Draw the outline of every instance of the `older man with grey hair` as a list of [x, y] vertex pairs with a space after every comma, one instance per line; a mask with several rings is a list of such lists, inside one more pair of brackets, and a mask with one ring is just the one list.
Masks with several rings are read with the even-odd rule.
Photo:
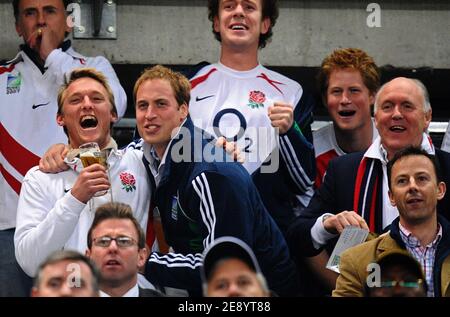
[[[337, 238], [346, 226], [351, 225], [368, 229], [372, 232], [378, 234], [387, 230], [389, 225], [398, 215], [398, 209], [389, 203], [386, 164], [399, 151], [411, 145], [420, 147], [428, 153], [436, 155], [442, 170], [442, 179], [448, 184], [450, 180], [450, 154], [434, 148], [431, 139], [426, 133], [432, 117], [432, 112], [426, 88], [419, 80], [402, 77], [398, 77], [384, 84], [377, 93], [375, 101], [375, 123], [380, 135], [373, 143], [367, 151], [354, 153], [342, 156], [331, 161], [322, 185], [315, 194], [309, 206], [291, 226], [289, 230], [289, 241], [292, 252], [302, 256], [312, 256], [318, 254], [325, 248], [330, 252], [335, 244]], [[447, 195], [438, 204], [437, 209], [439, 213], [448, 219], [450, 218], [450, 200]]]

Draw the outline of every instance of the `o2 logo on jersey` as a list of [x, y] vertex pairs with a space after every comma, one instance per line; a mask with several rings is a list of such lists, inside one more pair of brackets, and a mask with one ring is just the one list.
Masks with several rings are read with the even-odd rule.
[[[247, 128], [247, 122], [244, 116], [238, 110], [231, 108], [227, 108], [229, 109], [224, 109], [218, 112], [215, 117], [213, 122], [213, 126], [214, 132], [218, 138], [222, 136], [225, 137], [227, 141], [238, 142], [244, 135]], [[230, 116], [228, 115], [235, 116], [239, 122], [239, 128], [237, 132], [233, 132], [236, 134], [230, 136], [230, 130], [236, 131], [236, 127], [231, 127], [229, 126], [225, 127], [226, 131], [222, 131], [220, 127], [220, 123], [222, 119], [225, 115]], [[245, 137], [245, 145], [243, 151], [248, 153], [252, 151], [249, 150], [253, 143], [252, 139], [248, 137]]]

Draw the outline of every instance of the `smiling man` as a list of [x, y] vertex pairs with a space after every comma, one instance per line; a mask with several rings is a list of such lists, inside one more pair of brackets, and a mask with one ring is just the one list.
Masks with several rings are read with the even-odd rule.
[[158, 65], [146, 70], [135, 83], [134, 92], [136, 104], [136, 118], [139, 131], [145, 142], [143, 146], [144, 156], [152, 185], [154, 212], [160, 216], [166, 242], [170, 246], [169, 253], [152, 252], [146, 265], [145, 276], [151, 282], [164, 288], [168, 287], [186, 291], [192, 296], [200, 296], [202, 289], [199, 269], [202, 264], [202, 252], [218, 238], [224, 236], [233, 236], [241, 239], [252, 248], [268, 281], [269, 287], [282, 296], [292, 296], [296, 295], [298, 281], [285, 239], [265, 208], [250, 176], [240, 163], [232, 161], [221, 148], [215, 147], [210, 143], [210, 136], [194, 125], [189, 115], [190, 83], [184, 76], [165, 67]]
[[330, 124], [318, 130], [313, 133], [317, 170], [315, 185], [319, 187], [322, 182], [328, 164], [331, 159], [345, 154], [366, 150], [378, 135], [375, 125], [372, 120], [371, 109], [374, 103], [375, 95], [380, 85], [380, 73], [372, 57], [362, 50], [354, 48], [345, 48], [335, 50], [323, 60], [318, 76], [318, 82], [323, 102], [332, 120]]
[[[195, 73], [190, 79], [192, 86], [192, 98], [189, 105], [190, 114], [195, 124], [216, 137], [224, 136], [229, 141], [235, 141], [244, 157], [244, 167], [251, 174], [266, 207], [283, 233], [295, 217], [294, 208], [300, 205], [306, 206], [313, 194], [312, 184], [315, 172], [314, 157], [310, 127], [313, 103], [302, 102], [303, 92], [302, 87], [296, 82], [261, 65], [258, 59], [258, 53], [269, 41], [279, 13], [277, 0], [208, 0], [209, 19], [212, 23], [212, 31], [221, 45], [219, 62], [207, 65], [203, 62], [191, 73]], [[274, 168], [266, 169], [263, 163], [268, 158]], [[296, 195], [301, 196], [300, 203]]]
[[[320, 187], [330, 160], [336, 157], [351, 153], [367, 150], [378, 135], [371, 113], [377, 91], [380, 85], [380, 73], [372, 57], [362, 50], [355, 48], [343, 48], [335, 50], [323, 59], [317, 78], [318, 86], [320, 90], [323, 104], [327, 109], [332, 122], [325, 126], [313, 132], [314, 147], [317, 167], [315, 183], [316, 188]], [[312, 281], [306, 281], [306, 291], [313, 295], [311, 291], [319, 291], [319, 294], [329, 294], [334, 288], [337, 276], [333, 271], [326, 269], [326, 263], [328, 256], [325, 251], [316, 257], [305, 258], [305, 263], [309, 263], [304, 276]], [[319, 287], [322, 283], [324, 287], [323, 291]], [[315, 274], [309, 274], [311, 269]], [[315, 280], [316, 275], [321, 280]]]
[[[87, 246], [86, 236], [93, 219], [96, 206], [106, 203], [113, 199], [130, 205], [141, 225], [146, 227], [149, 207], [149, 183], [142, 166], [142, 152], [135, 150], [119, 151], [115, 142], [110, 135], [110, 127], [118, 119], [112, 92], [104, 76], [93, 69], [77, 69], [71, 73], [66, 84], [62, 87], [58, 95], [58, 106], [57, 123], [64, 128], [68, 136], [70, 148], [66, 161], [70, 168], [57, 174], [48, 174], [41, 172], [37, 165], [26, 174], [20, 194], [17, 215], [17, 227], [14, 238], [17, 261], [28, 275], [34, 276], [39, 263], [54, 250], [71, 249], [84, 252]], [[87, 142], [96, 142], [107, 155], [108, 171], [101, 164], [94, 164], [84, 168], [79, 158], [79, 146]], [[107, 194], [99, 197], [93, 197], [96, 192], [110, 189]]]
[[[427, 90], [421, 82], [415, 79], [398, 77], [383, 85], [378, 92], [375, 99], [375, 121], [379, 135], [367, 151], [344, 155], [332, 160], [329, 165], [322, 185], [315, 194], [308, 207], [289, 229], [289, 240], [292, 250], [301, 254], [309, 256], [318, 254], [325, 246], [331, 250], [338, 236], [346, 226], [351, 225], [366, 228], [375, 233], [383, 233], [398, 215], [398, 209], [390, 204], [388, 193], [387, 171], [386, 166], [389, 160], [399, 151], [411, 145], [420, 147], [429, 153], [435, 155], [441, 166], [442, 172], [441, 176], [444, 182], [450, 183], [450, 154], [435, 148], [426, 132], [431, 119], [431, 108]], [[450, 219], [450, 198], [446, 196], [437, 203], [437, 211], [446, 218]]]
[[92, 67], [102, 72], [108, 78], [116, 103], [118, 116], [122, 117], [126, 109], [126, 95], [110, 63], [103, 56], [91, 57], [83, 56], [74, 50], [68, 37], [71, 31], [67, 21], [66, 6], [72, 1], [54, 0], [13, 0], [12, 4], [11, 17], [14, 13], [16, 32], [23, 41], [18, 54], [12, 60], [0, 65], [0, 137], [1, 141], [0, 156], [0, 246], [0, 296], [27, 296], [30, 290], [20, 287], [21, 273], [14, 256], [13, 240], [18, 200], [23, 178], [28, 170], [39, 163], [39, 159], [53, 143], [67, 143], [67, 138], [62, 129], [54, 120], [57, 107], [57, 94], [59, 86], [64, 82], [64, 77], [76, 67]]
[[[442, 173], [434, 156], [417, 147], [410, 147], [396, 152], [388, 164], [388, 171], [389, 195], [390, 203], [398, 208], [399, 216], [392, 223], [389, 232], [373, 240], [349, 249], [342, 254], [340, 266], [340, 275], [337, 281], [336, 288], [333, 292], [333, 296], [362, 296], [366, 283], [370, 287], [374, 286], [387, 292], [386, 287], [377, 283], [386, 272], [382, 272], [370, 270], [372, 276], [368, 276], [369, 264], [382, 258], [391, 252], [405, 250], [417, 260], [421, 265], [428, 288], [427, 293], [428, 297], [450, 296], [450, 224], [445, 218], [438, 214], [436, 208], [437, 202], [442, 200], [446, 192], [446, 184], [441, 181]], [[401, 282], [411, 282], [407, 280]]]

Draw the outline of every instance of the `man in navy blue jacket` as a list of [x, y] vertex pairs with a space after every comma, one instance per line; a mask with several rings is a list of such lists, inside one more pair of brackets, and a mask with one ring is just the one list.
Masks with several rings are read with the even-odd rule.
[[170, 248], [170, 252], [166, 254], [154, 252], [150, 255], [145, 271], [146, 278], [159, 286], [187, 290], [190, 295], [201, 295], [201, 282], [199, 268], [202, 263], [202, 252], [217, 238], [223, 236], [235, 236], [246, 242], [253, 250], [269, 283], [269, 287], [281, 296], [286, 295], [296, 295], [297, 283], [295, 267], [290, 257], [287, 245], [280, 231], [266, 210], [249, 174], [240, 164], [235, 162], [220, 148], [209, 142], [211, 137], [202, 130], [194, 127], [188, 113], [188, 107], [190, 96], [190, 83], [185, 77], [162, 66], [156, 66], [144, 72], [135, 84], [134, 93], [136, 105], [136, 119], [139, 132], [145, 142], [143, 147], [146, 166], [153, 184], [152, 198], [156, 211], [160, 215], [165, 239]]
[[[308, 207], [290, 227], [288, 234], [291, 251], [298, 256], [312, 256], [318, 254], [325, 248], [331, 251], [338, 236], [346, 226], [351, 225], [366, 228], [375, 233], [380, 233], [387, 230], [388, 225], [398, 216], [397, 208], [389, 205], [386, 164], [397, 152], [411, 145], [420, 147], [431, 154], [435, 154], [441, 166], [443, 182], [450, 184], [450, 154], [434, 148], [429, 136], [425, 133], [431, 120], [431, 108], [427, 91], [424, 85], [416, 79], [402, 78], [396, 78], [381, 87], [376, 96], [375, 103], [375, 123], [380, 135], [367, 151], [354, 153], [342, 156], [331, 161], [328, 167], [323, 183], [315, 194]], [[447, 194], [438, 204], [437, 209], [439, 213], [448, 219], [450, 218], [450, 198]]]

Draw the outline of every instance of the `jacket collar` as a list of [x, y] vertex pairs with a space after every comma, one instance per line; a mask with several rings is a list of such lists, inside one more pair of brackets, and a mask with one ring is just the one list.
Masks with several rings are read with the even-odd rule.
[[[223, 162], [225, 159], [225, 151], [213, 145], [204, 151], [206, 144], [210, 142], [215, 138], [205, 131], [195, 126], [189, 114], [186, 119], [182, 124], [178, 132], [171, 140], [166, 150], [161, 164], [165, 163], [163, 168], [159, 186], [170, 179], [179, 183], [181, 176], [190, 171], [193, 162], [199, 163], [220, 160], [217, 155], [222, 155]], [[144, 144], [144, 154], [147, 160], [151, 159], [149, 151], [151, 146], [147, 144]], [[221, 151], [224, 153], [217, 153], [217, 151]]]
[[[384, 239], [379, 245], [379, 250], [385, 250], [390, 248], [394, 245], [393, 241], [405, 250], [406, 247], [402, 239], [400, 234], [399, 221], [400, 217], [397, 217], [390, 226], [389, 234], [391, 237], [394, 241], [390, 240], [391, 241]], [[442, 237], [438, 245], [438, 251], [439, 255], [443, 250], [446, 254], [450, 253], [450, 224], [446, 218], [438, 214], [437, 219], [442, 228]], [[444, 251], [448, 250], [448, 252]]]

